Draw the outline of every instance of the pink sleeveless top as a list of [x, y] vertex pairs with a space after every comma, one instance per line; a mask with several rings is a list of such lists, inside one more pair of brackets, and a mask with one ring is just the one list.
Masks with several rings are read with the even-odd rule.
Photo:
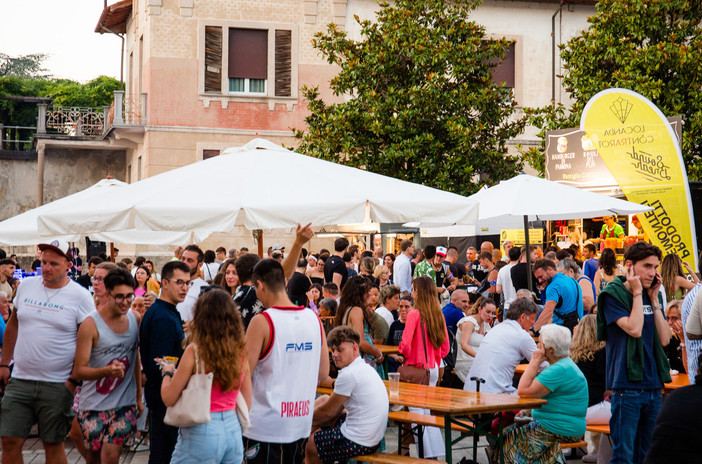
[[236, 406], [237, 397], [239, 393], [239, 389], [223, 392], [222, 392], [218, 382], [214, 381], [212, 385], [211, 396], [211, 403], [210, 412], [220, 412], [234, 410]]

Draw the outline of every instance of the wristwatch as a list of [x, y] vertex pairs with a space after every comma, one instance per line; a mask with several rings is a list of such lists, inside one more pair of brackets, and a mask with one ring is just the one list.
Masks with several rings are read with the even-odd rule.
[[74, 386], [79, 387], [83, 385], [83, 381], [79, 381], [73, 378], [69, 378], [68, 381], [69, 382], [74, 385]]

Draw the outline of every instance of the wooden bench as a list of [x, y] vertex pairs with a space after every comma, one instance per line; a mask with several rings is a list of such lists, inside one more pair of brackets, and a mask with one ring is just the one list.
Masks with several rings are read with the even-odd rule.
[[562, 449], [583, 448], [587, 448], [587, 444], [588, 445], [586, 441], [578, 441], [580, 442], [568, 443], [561, 443], [561, 447]]
[[609, 425], [588, 425], [586, 428], [587, 431], [595, 433], [602, 433], [608, 435], [610, 435], [610, 429]]
[[358, 456], [351, 459], [352, 461], [369, 463], [392, 464], [436, 464], [440, 462], [435, 460], [418, 458], [396, 454], [382, 453], [379, 452], [363, 456]]
[[[444, 417], [423, 414], [406, 411], [391, 411], [388, 415], [388, 419], [400, 423], [406, 423], [424, 426], [438, 427], [444, 430], [445, 422]], [[462, 433], [467, 433], [471, 431], [468, 428], [452, 422], [451, 429]], [[469, 425], [472, 425], [471, 421], [461, 421]]]

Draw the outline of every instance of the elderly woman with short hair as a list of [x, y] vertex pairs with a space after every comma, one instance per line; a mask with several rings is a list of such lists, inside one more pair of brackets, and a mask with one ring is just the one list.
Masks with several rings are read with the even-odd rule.
[[[570, 443], [579, 441], [584, 435], [586, 427], [585, 419], [588, 403], [588, 390], [586, 378], [570, 357], [571, 334], [567, 328], [553, 324], [547, 324], [541, 330], [538, 348], [533, 354], [531, 360], [518, 385], [519, 397], [547, 399], [548, 403], [532, 411], [533, 421], [520, 427], [515, 424], [505, 431], [504, 450], [505, 462], [514, 463], [554, 463], [565, 464], [565, 458], [561, 450], [560, 443]], [[538, 374], [539, 365], [545, 360], [551, 365]]]

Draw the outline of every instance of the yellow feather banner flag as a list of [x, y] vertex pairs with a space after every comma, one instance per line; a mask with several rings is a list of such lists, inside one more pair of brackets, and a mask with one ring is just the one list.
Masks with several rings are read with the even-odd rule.
[[589, 100], [582, 114], [580, 127], [592, 141], [602, 159], [629, 201], [651, 206], [654, 210], [638, 215], [643, 228], [653, 244], [658, 246], [664, 254], [675, 253], [697, 269], [697, 252], [692, 205], [687, 177], [679, 144], [669, 122], [659, 109], [645, 97], [628, 89], [612, 88], [598, 93]]

